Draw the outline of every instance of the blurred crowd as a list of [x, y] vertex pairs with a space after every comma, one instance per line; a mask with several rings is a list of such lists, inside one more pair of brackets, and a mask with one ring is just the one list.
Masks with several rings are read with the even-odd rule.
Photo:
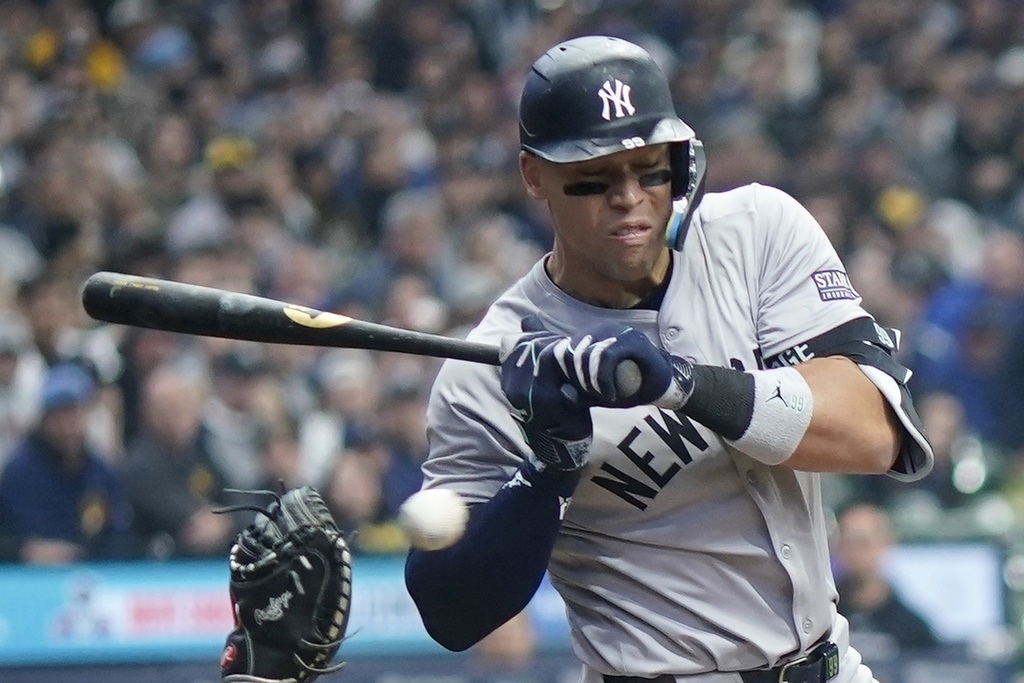
[[267, 494], [240, 493], [308, 483], [321, 488], [360, 552], [401, 552], [405, 542], [392, 523], [399, 504], [418, 487], [427, 444], [424, 403], [438, 360], [363, 351], [263, 345], [96, 324], [80, 309], [80, 284], [97, 269], [148, 275], [267, 296], [410, 329], [458, 336], [551, 245], [547, 215], [523, 193], [517, 170], [517, 96], [533, 59], [561, 39], [586, 33], [616, 34], [646, 46], [670, 75], [679, 113], [707, 145], [709, 192], [755, 181], [782, 187], [804, 203], [838, 248], [869, 311], [903, 333], [899, 358], [914, 370], [913, 389], [938, 459], [934, 475], [915, 485], [895, 485], [885, 477], [832, 478], [827, 486], [832, 505], [867, 502], [920, 520], [977, 508], [993, 527], [1024, 512], [1024, 4], [1011, 0], [7, 0], [0, 5], [0, 559], [48, 564], [86, 558], [222, 556], [243, 518], [215, 510], [240, 503], [265, 504]]

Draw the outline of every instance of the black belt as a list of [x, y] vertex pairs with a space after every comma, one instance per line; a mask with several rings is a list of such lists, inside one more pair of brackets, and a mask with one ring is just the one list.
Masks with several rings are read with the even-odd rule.
[[[789, 661], [774, 668], [737, 672], [744, 683], [826, 683], [838, 675], [839, 667], [839, 647], [830, 641], [824, 641], [811, 650], [807, 655]], [[605, 683], [675, 683], [676, 679], [672, 674], [663, 674], [653, 679], [630, 676], [617, 676], [605, 675], [603, 679]]]

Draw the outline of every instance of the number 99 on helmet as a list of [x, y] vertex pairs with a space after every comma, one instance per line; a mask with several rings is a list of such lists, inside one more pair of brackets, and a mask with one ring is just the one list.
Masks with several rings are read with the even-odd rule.
[[641, 47], [625, 40], [606, 36], [586, 36], [569, 40], [553, 47], [535, 61], [525, 80], [520, 100], [519, 119], [520, 146], [523, 150], [554, 163], [579, 162], [649, 145], [669, 143], [674, 214], [665, 232], [670, 247], [680, 248], [691, 217], [703, 193], [706, 162], [703, 147], [692, 129], [677, 116], [666, 77], [651, 55]]

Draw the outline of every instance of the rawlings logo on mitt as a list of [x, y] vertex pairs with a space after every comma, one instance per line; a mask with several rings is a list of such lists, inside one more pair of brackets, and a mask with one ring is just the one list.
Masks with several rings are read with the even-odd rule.
[[235, 614], [235, 628], [229, 635], [220, 661], [222, 681], [236, 683], [303, 683], [341, 668], [343, 664], [329, 664], [339, 650], [347, 628], [351, 594], [351, 555], [347, 543], [319, 493], [306, 485], [280, 495], [265, 509], [253, 506], [236, 506], [224, 510], [251, 509], [258, 513], [253, 523], [240, 533], [230, 552], [230, 592]]

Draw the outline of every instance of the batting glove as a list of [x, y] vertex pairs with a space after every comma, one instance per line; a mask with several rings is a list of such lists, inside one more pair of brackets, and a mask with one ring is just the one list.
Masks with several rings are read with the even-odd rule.
[[[613, 408], [624, 408], [651, 404], [671, 409], [679, 409], [686, 403], [693, 391], [693, 364], [691, 360], [674, 356], [653, 344], [646, 335], [634, 328], [611, 327], [604, 325], [570, 338], [564, 337], [553, 347], [552, 352], [568, 382], [580, 393], [590, 397], [595, 405]], [[619, 370], [630, 361], [638, 376], [624, 378]]]
[[[692, 361], [676, 356], [652, 344], [645, 334], [634, 328], [610, 328], [603, 326], [592, 331], [563, 340], [553, 349], [560, 367], [574, 388], [591, 397], [601, 408], [632, 408], [636, 405], [654, 404], [664, 408], [680, 409], [693, 391]], [[621, 371], [631, 365], [631, 374], [625, 377]]]
[[593, 429], [590, 412], [593, 403], [570, 384], [554, 350], [566, 338], [538, 328], [536, 319], [525, 319], [523, 324], [524, 335], [504, 340], [502, 344], [501, 388], [516, 412], [515, 416], [526, 441], [532, 451], [531, 463], [538, 472], [553, 470], [565, 472], [577, 471], [586, 464], [593, 437]]

